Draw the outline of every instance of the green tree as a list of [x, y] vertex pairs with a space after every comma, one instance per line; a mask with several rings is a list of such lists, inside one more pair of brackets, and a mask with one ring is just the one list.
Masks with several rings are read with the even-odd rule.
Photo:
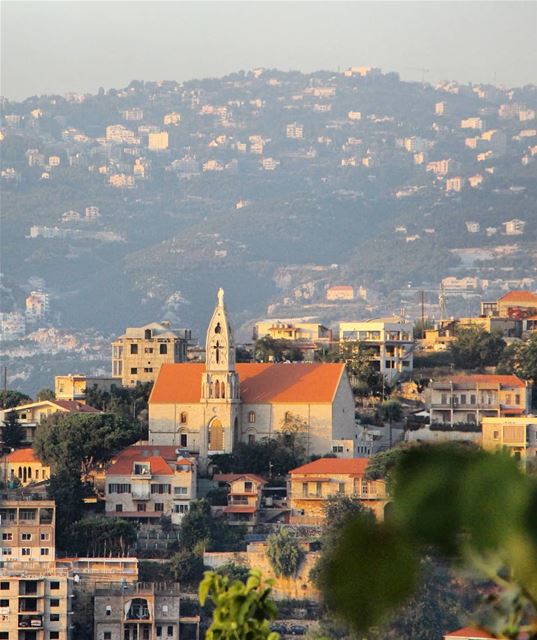
[[237, 580], [232, 581], [226, 576], [221, 576], [214, 572], [206, 572], [204, 578], [199, 587], [199, 597], [202, 607], [210, 600], [214, 606], [211, 625], [206, 635], [206, 640], [278, 640], [280, 635], [270, 630], [270, 623], [277, 618], [277, 608], [270, 598], [271, 588], [271, 581], [263, 581], [259, 571], [251, 570], [248, 579], [245, 584]]
[[268, 539], [267, 555], [276, 576], [290, 577], [296, 575], [304, 554], [303, 553], [296, 535], [287, 528], [280, 528], [278, 532], [270, 535]]
[[31, 403], [32, 399], [27, 395], [18, 391], [12, 390], [2, 390], [0, 393], [0, 409], [7, 409], [16, 407], [24, 404]]
[[54, 391], [48, 388], [42, 388], [38, 393], [36, 397], [37, 402], [38, 401], [53, 400], [55, 399], [55, 395]]
[[257, 362], [279, 362], [288, 361], [297, 362], [303, 360], [303, 354], [301, 350], [293, 345], [290, 341], [283, 339], [275, 339], [268, 335], [258, 339], [255, 344], [254, 349], [255, 358]]
[[398, 422], [402, 420], [403, 416], [402, 406], [400, 402], [394, 399], [383, 401], [378, 409], [380, 416], [383, 422], [389, 422], [389, 446], [391, 449], [392, 443], [392, 428], [393, 422]]
[[520, 471], [515, 461], [505, 453], [491, 455], [476, 449], [446, 445], [442, 446], [412, 447], [400, 461], [395, 478], [393, 500], [393, 516], [388, 523], [375, 523], [359, 517], [348, 523], [320, 578], [328, 606], [361, 633], [381, 621], [415, 592], [422, 579], [420, 560], [426, 549], [435, 549], [449, 559], [455, 567], [462, 564], [496, 586], [489, 591], [489, 602], [493, 605], [478, 619], [499, 638], [512, 639], [525, 630], [532, 639], [537, 637], [537, 482]]
[[502, 337], [501, 333], [489, 333], [479, 327], [466, 327], [458, 330], [456, 334], [456, 339], [450, 344], [450, 352], [456, 367], [466, 369], [481, 369], [487, 366], [496, 366], [505, 348], [506, 344]]
[[126, 520], [101, 516], [84, 517], [73, 523], [61, 534], [64, 540], [63, 550], [80, 556], [125, 556], [137, 539], [137, 532], [135, 526]]
[[9, 450], [19, 448], [25, 437], [24, 429], [19, 422], [16, 411], [11, 411], [6, 414], [6, 418], [3, 423], [3, 444], [5, 449]]
[[507, 346], [503, 352], [498, 365], [497, 372], [501, 374], [515, 374], [524, 379], [537, 384], [537, 334], [533, 334], [526, 342], [514, 342]]
[[224, 522], [216, 520], [212, 515], [209, 502], [203, 498], [191, 503], [188, 513], [183, 517], [179, 529], [179, 545], [180, 551], [197, 552], [200, 548], [209, 551], [238, 550], [245, 546], [243, 541], [246, 530], [240, 526], [231, 526]]
[[54, 470], [68, 468], [73, 475], [82, 473], [85, 477], [95, 464], [108, 460], [113, 453], [135, 442], [140, 437], [140, 427], [113, 414], [95, 413], [82, 414], [72, 413], [55, 413], [46, 419], [37, 431], [34, 443], [34, 449], [42, 461], [51, 465]]
[[194, 586], [198, 585], [203, 576], [204, 568], [203, 557], [201, 552], [194, 552], [183, 550], [171, 556], [169, 563], [174, 580], [178, 581], [182, 584], [186, 584]]
[[87, 493], [85, 485], [81, 482], [80, 474], [73, 474], [67, 468], [62, 468], [56, 473], [51, 476], [48, 485], [47, 490], [49, 498], [55, 500], [56, 504], [56, 545], [61, 549], [70, 545], [70, 539], [68, 532], [71, 525], [82, 517], [83, 509], [83, 500]]
[[217, 569], [217, 574], [228, 577], [230, 581], [240, 580], [242, 582], [246, 582], [248, 578], [249, 574], [249, 568], [245, 564], [237, 562], [232, 561], [228, 561]]
[[135, 387], [130, 388], [113, 386], [110, 391], [104, 391], [96, 386], [91, 387], [86, 390], [86, 400], [87, 404], [102, 411], [114, 414], [128, 421], [136, 421], [145, 428], [147, 427], [148, 415], [148, 401], [153, 385], [152, 381], [147, 383], [137, 383]]
[[333, 361], [344, 362], [347, 370], [353, 391], [358, 396], [362, 398], [369, 397], [381, 397], [390, 391], [384, 377], [375, 365], [375, 355], [371, 348], [367, 343], [356, 341], [348, 341], [340, 345], [338, 350], [333, 356]]

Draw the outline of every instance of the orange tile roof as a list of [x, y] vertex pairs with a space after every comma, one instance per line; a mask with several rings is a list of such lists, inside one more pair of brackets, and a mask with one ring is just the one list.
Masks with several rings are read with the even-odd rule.
[[500, 297], [497, 301], [508, 302], [529, 302], [537, 304], [537, 294], [530, 291], [524, 290], [515, 290], [507, 293]]
[[50, 402], [65, 410], [70, 412], [93, 413], [99, 413], [101, 411], [93, 407], [82, 402], [74, 400], [51, 400]]
[[39, 459], [32, 448], [22, 448], [14, 451], [1, 458], [2, 462], [17, 463], [15, 462], [28, 463], [41, 463], [40, 459]]
[[134, 445], [122, 451], [116, 456], [115, 461], [110, 468], [106, 471], [106, 475], [131, 475], [134, 462], [146, 462], [150, 464], [151, 475], [174, 475], [174, 469], [169, 463], [175, 463], [177, 456], [175, 452], [175, 447], [171, 446], [141, 445]]
[[466, 638], [469, 640], [473, 640], [490, 639], [495, 637], [488, 632], [480, 628], [471, 626], [467, 626], [456, 631], [446, 634], [445, 638]]
[[[250, 404], [291, 403], [311, 402], [316, 403], [331, 403], [344, 370], [344, 364], [311, 363], [278, 364], [254, 363], [238, 363], [236, 368], [240, 381], [240, 392], [243, 403]], [[193, 404], [200, 401], [201, 391], [201, 377], [205, 370], [205, 364], [200, 363], [163, 364], [149, 399], [149, 404]]]
[[471, 375], [463, 375], [453, 376], [448, 379], [443, 380], [443, 382], [452, 382], [455, 384], [499, 384], [505, 387], [525, 387], [525, 382], [515, 375], [478, 374], [473, 374]]
[[322, 458], [301, 466], [290, 471], [291, 475], [315, 474], [350, 475], [358, 475], [360, 476], [364, 474], [369, 462], [369, 458]]

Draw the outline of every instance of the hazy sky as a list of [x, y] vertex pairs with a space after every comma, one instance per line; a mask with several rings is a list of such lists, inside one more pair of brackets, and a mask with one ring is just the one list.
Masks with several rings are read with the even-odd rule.
[[125, 86], [132, 79], [154, 80], [163, 79], [183, 80], [224, 74], [258, 66], [305, 70], [344, 68], [353, 65], [371, 65], [400, 72], [403, 79], [421, 79], [420, 67], [428, 67], [427, 80], [454, 79], [463, 82], [496, 82], [511, 86], [537, 82], [537, 5], [536, 1], [424, 2], [402, 1], [350, 2], [202, 2], [74, 2], [27, 2], [23, 0], [1, 2], [1, 94], [16, 100], [41, 93], [94, 92], [101, 86], [107, 88]]

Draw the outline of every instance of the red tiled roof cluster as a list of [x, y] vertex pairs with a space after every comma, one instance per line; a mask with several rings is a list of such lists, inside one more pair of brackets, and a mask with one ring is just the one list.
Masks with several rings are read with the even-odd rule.
[[151, 474], [156, 475], [174, 475], [174, 466], [170, 466], [177, 461], [176, 447], [172, 446], [140, 445], [133, 445], [120, 452], [116, 457], [115, 461], [107, 471], [107, 475], [131, 475], [134, 462], [149, 463]]
[[312, 462], [306, 464], [294, 469], [289, 472], [291, 476], [296, 475], [318, 475], [323, 474], [363, 476], [369, 462], [369, 458], [321, 458]]

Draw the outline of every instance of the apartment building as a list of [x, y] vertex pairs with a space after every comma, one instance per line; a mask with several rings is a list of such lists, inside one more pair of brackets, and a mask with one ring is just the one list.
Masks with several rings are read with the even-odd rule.
[[537, 315], [537, 294], [526, 290], [513, 290], [503, 295], [494, 302], [490, 302], [486, 301], [481, 303], [481, 315], [515, 318], [523, 319], [530, 316]]
[[290, 139], [304, 139], [304, 128], [303, 124], [295, 122], [286, 126], [286, 137]]
[[220, 484], [218, 485], [228, 487], [228, 504], [224, 508], [224, 512], [227, 522], [232, 525], [234, 524], [245, 525], [251, 530], [259, 521], [259, 513], [261, 506], [262, 487], [267, 483], [263, 478], [254, 474], [215, 474], [212, 479]]
[[165, 321], [160, 323], [155, 322], [139, 327], [129, 327], [124, 334], [116, 339], [112, 344], [112, 376], [121, 378], [122, 385], [128, 387], [136, 386], [137, 383], [152, 382], [156, 380], [162, 364], [185, 362], [188, 342], [191, 338], [191, 331], [187, 329], [181, 329], [173, 330], [169, 322]]
[[25, 448], [12, 451], [6, 454], [0, 458], [0, 477], [3, 483], [14, 487], [18, 485], [25, 487], [34, 483], [42, 482], [50, 478], [50, 467], [42, 463], [32, 448]]
[[327, 502], [330, 497], [337, 495], [343, 495], [357, 500], [364, 506], [371, 509], [379, 519], [383, 519], [386, 505], [388, 499], [384, 480], [369, 480], [365, 478], [366, 469], [369, 462], [367, 458], [322, 458], [289, 471], [288, 486], [288, 505], [290, 509], [290, 524], [320, 524], [324, 521]]
[[13, 492], [0, 494], [0, 562], [53, 562], [55, 558], [55, 502], [51, 500], [39, 499], [29, 499]]
[[529, 413], [531, 400], [531, 387], [515, 375], [476, 374], [455, 376], [442, 380], [433, 382], [430, 388], [430, 423], [445, 423], [453, 425], [460, 423], [471, 423], [480, 424], [485, 417], [502, 417], [522, 415]]
[[53, 564], [40, 566], [26, 561], [22, 563], [15, 563], [7, 568], [3, 568], [0, 573], [0, 640], [70, 640], [72, 636], [72, 581], [68, 576], [67, 571], [58, 569]]
[[42, 291], [32, 291], [25, 301], [25, 305], [26, 309], [25, 313], [27, 322], [36, 322], [46, 318], [50, 309], [50, 303], [49, 294]]
[[135, 584], [109, 583], [97, 583], [95, 588], [94, 605], [94, 640], [178, 640], [180, 628], [180, 587], [178, 583], [145, 583], [139, 582]]
[[395, 317], [389, 317], [355, 322], [340, 322], [339, 327], [339, 339], [341, 346], [348, 342], [359, 342], [362, 347], [370, 351], [373, 365], [391, 382], [402, 373], [411, 372], [413, 367], [413, 351], [414, 347], [413, 324], [403, 319]]
[[78, 400], [43, 400], [7, 409], [0, 411], [0, 433], [3, 441], [3, 435], [4, 423], [9, 413], [15, 412], [20, 425], [23, 429], [25, 438], [22, 443], [25, 446], [30, 446], [33, 442], [36, 430], [39, 426], [46, 418], [55, 413], [100, 413], [98, 410]]
[[113, 387], [121, 387], [121, 378], [98, 376], [89, 376], [82, 374], [69, 374], [65, 375], [55, 376], [55, 398], [58, 400], [67, 400], [85, 402], [86, 394], [87, 389], [97, 388], [101, 391], [110, 392]]
[[537, 416], [528, 415], [526, 416], [493, 418], [485, 417], [482, 422], [482, 445], [484, 449], [489, 450], [506, 449], [516, 459], [526, 463], [531, 460], [537, 461]]
[[291, 319], [275, 319], [271, 320], [265, 320], [255, 323], [253, 333], [254, 340], [267, 336], [276, 339], [281, 339], [293, 341], [308, 341], [323, 344], [329, 344], [332, 340], [332, 331], [322, 324]]
[[105, 500], [105, 512], [107, 516], [126, 518], [151, 524], [157, 522], [162, 515], [171, 516], [173, 524], [179, 524], [184, 514], [188, 512], [191, 501], [196, 499], [197, 494], [196, 475], [196, 460], [183, 449], [172, 446], [133, 445], [120, 452], [106, 471]]

